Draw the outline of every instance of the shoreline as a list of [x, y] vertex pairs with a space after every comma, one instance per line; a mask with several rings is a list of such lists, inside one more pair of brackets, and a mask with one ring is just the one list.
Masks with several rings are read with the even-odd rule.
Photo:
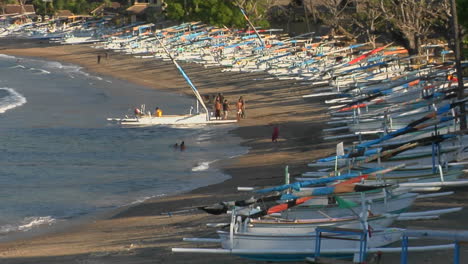
[[[201, 65], [180, 63], [203, 95], [221, 92], [232, 102], [243, 94], [247, 101], [247, 118], [242, 120], [238, 127], [229, 132], [241, 138], [241, 146], [249, 147], [248, 153], [234, 158], [220, 161], [213, 164], [218, 170], [232, 177], [224, 182], [198, 188], [188, 192], [150, 199], [135, 205], [123, 206], [105, 213], [100, 214], [94, 219], [73, 225], [70, 229], [60, 230], [10, 242], [0, 243], [0, 257], [8, 259], [8, 263], [32, 263], [51, 262], [50, 256], [54, 256], [60, 264], [64, 259], [86, 255], [87, 260], [98, 258], [106, 264], [109, 258], [114, 262], [121, 257], [122, 251], [133, 256], [138, 251], [148, 251], [147, 246], [134, 246], [142, 241], [130, 228], [155, 218], [163, 222], [178, 222], [188, 218], [192, 222], [199, 222], [199, 230], [207, 230], [203, 225], [216, 217], [198, 211], [169, 217], [163, 213], [234, 199], [247, 198], [250, 194], [236, 192], [236, 186], [259, 186], [270, 185], [282, 182], [284, 178], [284, 167], [288, 164], [291, 175], [301, 171], [305, 165], [305, 161], [313, 159], [311, 148], [314, 139], [304, 140], [307, 131], [296, 128], [305, 127], [302, 122], [308, 119], [305, 115], [297, 115], [289, 124], [281, 119], [297, 113], [309, 103], [303, 101], [300, 95], [310, 92], [307, 86], [290, 81], [269, 80], [261, 81], [255, 79], [269, 76], [263, 73], [223, 73], [220, 67], [205, 68]], [[158, 90], [175, 93], [188, 94], [185, 82], [171, 62], [157, 61], [153, 59], [142, 59], [127, 55], [111, 52], [108, 60], [103, 59], [98, 66], [96, 59], [96, 55], [105, 51], [92, 48], [88, 45], [57, 46], [37, 41], [10, 39], [0, 39], [0, 54], [33, 57], [49, 60], [75, 64], [83, 68], [86, 72], [107, 75]], [[101, 232], [103, 222], [117, 223], [126, 222], [124, 237], [134, 237], [135, 243], [124, 243], [110, 248], [102, 247], [103, 241], [86, 241], [87, 246], [100, 247], [103, 256], [95, 256], [96, 249], [67, 249], [60, 252], [65, 255], [56, 256], [56, 246], [47, 245], [38, 247], [38, 242], [42, 240], [58, 240], [74, 237], [83, 232], [94, 236], [96, 231], [87, 231], [97, 226]], [[173, 239], [172, 244], [153, 253], [157, 255], [166, 255], [175, 263], [185, 263], [188, 257], [192, 262], [194, 256], [202, 263], [205, 257], [201, 255], [180, 254], [176, 255], [170, 252], [170, 246], [189, 246], [179, 238]], [[284, 96], [276, 101], [279, 105], [263, 101], [274, 99], [272, 89], [281, 91], [296, 105], [290, 106], [284, 104]], [[280, 140], [277, 144], [269, 142], [272, 124], [277, 124], [281, 127]], [[238, 263], [235, 258], [228, 256], [213, 256], [227, 263]], [[256, 91], [247, 90], [246, 84], [252, 86]], [[155, 229], [166, 229], [162, 223], [160, 228]], [[241, 92], [235, 90], [242, 86]], [[147, 71], [143, 67], [152, 69]]]
[[[214, 216], [192, 209], [197, 206], [206, 205], [228, 200], [249, 198], [252, 194], [237, 192], [236, 186], [267, 186], [284, 182], [284, 169], [287, 164], [292, 177], [307, 170], [307, 162], [334, 152], [334, 143], [321, 140], [321, 131], [327, 118], [324, 105], [316, 101], [302, 99], [301, 95], [310, 94], [312, 88], [298, 81], [273, 79], [259, 80], [270, 76], [265, 73], [244, 73], [222, 72], [220, 67], [205, 68], [198, 64], [180, 63], [202, 94], [212, 94], [221, 92], [232, 101], [243, 95], [247, 103], [247, 115], [231, 133], [241, 138], [241, 145], [250, 148], [247, 154], [212, 164], [231, 178], [221, 183], [202, 187], [184, 193], [151, 199], [140, 204], [127, 206], [105, 213], [71, 228], [26, 239], [0, 244], [0, 258], [2, 263], [14, 264], [21, 263], [42, 263], [46, 264], [79, 263], [119, 264], [130, 263], [205, 263], [244, 264], [265, 262], [242, 259], [231, 255], [219, 255], [172, 253], [170, 247], [214, 246], [209, 244], [195, 245], [182, 241], [182, 237], [216, 237], [215, 229], [207, 228], [206, 223], [230, 221], [228, 216]], [[110, 53], [109, 59], [96, 64], [96, 55], [105, 51], [91, 48], [87, 45], [65, 46], [53, 46], [43, 43], [15, 43], [0, 39], [0, 54], [34, 57], [75, 64], [83, 67], [85, 71], [110, 76], [168, 92], [189, 94], [184, 80], [170, 62], [134, 58], [130, 55]], [[459, 212], [443, 216], [437, 221], [421, 221], [399, 222], [392, 226], [428, 229], [466, 229], [465, 224], [468, 219], [468, 213], [466, 209]], [[414, 210], [431, 210], [446, 207], [464, 206], [468, 195], [468, 190], [460, 188], [451, 197], [423, 199], [412, 206]], [[453, 251], [409, 253], [409, 263], [442, 263], [453, 257]], [[272, 125], [280, 126], [280, 139], [278, 143], [271, 143]], [[384, 255], [382, 263], [398, 263], [399, 254]], [[466, 259], [468, 255], [468, 246], [461, 245], [461, 258]], [[189, 212], [170, 215], [166, 213], [183, 210]]]

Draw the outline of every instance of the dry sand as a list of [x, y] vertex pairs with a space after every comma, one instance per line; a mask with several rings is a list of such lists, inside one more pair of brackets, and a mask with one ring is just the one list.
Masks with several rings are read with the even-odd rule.
[[[231, 132], [242, 138], [242, 144], [250, 148], [249, 153], [243, 156], [215, 164], [233, 178], [222, 183], [197, 189], [188, 193], [147, 201], [142, 204], [110, 212], [102, 216], [68, 228], [43, 235], [0, 244], [0, 263], [78, 263], [82, 264], [103, 263], [262, 263], [225, 255], [175, 254], [171, 252], [170, 247], [191, 247], [195, 245], [181, 241], [183, 237], [215, 237], [214, 230], [206, 227], [205, 222], [227, 222], [226, 216], [211, 216], [198, 211], [170, 216], [165, 213], [238, 198], [248, 198], [249, 194], [236, 192], [236, 186], [261, 186], [279, 184], [284, 180], [284, 167], [288, 165], [291, 176], [305, 172], [307, 162], [333, 152], [333, 144], [322, 141], [321, 130], [327, 117], [322, 104], [303, 100], [301, 96], [312, 91], [311, 87], [298, 81], [272, 79], [258, 80], [269, 76], [264, 73], [243, 73], [223, 72], [217, 67], [206, 68], [193, 64], [181, 64], [202, 94], [212, 94], [220, 92], [232, 102], [243, 95], [247, 105], [247, 118], [241, 120], [237, 128]], [[80, 65], [88, 71], [123, 79], [152, 88], [178, 93], [189, 93], [185, 82], [171, 63], [148, 59], [138, 59], [131, 56], [110, 52], [107, 60], [103, 50], [92, 49], [89, 45], [54, 46], [38, 41], [23, 41], [2, 39], [0, 43], [0, 54], [38, 57]], [[446, 216], [439, 221], [423, 221], [404, 223], [408, 226], [437, 229], [464, 228], [468, 218], [468, 212], [464, 211]], [[463, 206], [467, 191], [457, 190], [456, 195], [449, 198], [429, 199], [419, 202], [416, 209], [432, 209], [444, 206]], [[437, 252], [429, 254], [410, 254], [410, 263], [441, 263], [452, 259], [452, 252]], [[270, 142], [273, 125], [280, 126], [280, 140], [276, 143]], [[383, 263], [395, 263], [399, 258], [384, 255]], [[467, 248], [462, 246], [462, 259], [468, 260]], [[103, 55], [101, 63], [97, 65], [97, 54]]]

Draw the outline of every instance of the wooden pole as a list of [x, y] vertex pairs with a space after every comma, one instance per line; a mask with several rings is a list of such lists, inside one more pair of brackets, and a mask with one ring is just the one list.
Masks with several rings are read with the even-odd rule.
[[242, 9], [239, 5], [239, 8], [244, 17], [248, 23], [255, 33], [258, 38], [260, 42], [262, 47], [265, 47], [265, 44], [263, 40], [259, 34], [257, 30], [248, 17], [246, 13], [243, 8]]
[[[453, 31], [455, 59], [458, 83], [457, 98], [460, 100], [464, 99], [464, 89], [463, 76], [461, 62], [460, 42], [459, 33], [458, 19], [457, 15], [456, 0], [451, 0], [452, 24], [454, 32]], [[460, 113], [460, 129], [462, 130], [467, 128], [465, 103], [461, 103], [459, 107]]]

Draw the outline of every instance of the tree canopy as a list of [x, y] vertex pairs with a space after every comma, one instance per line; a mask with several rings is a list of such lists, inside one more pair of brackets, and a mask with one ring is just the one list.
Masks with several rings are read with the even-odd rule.
[[191, 1], [183, 0], [167, 0], [167, 14], [168, 18], [180, 21], [201, 21], [212, 25], [234, 27], [242, 28], [246, 26], [246, 22], [239, 8], [240, 7], [244, 8], [251, 19], [255, 26], [268, 27], [269, 24], [264, 15], [266, 13], [267, 1], [263, 0], [257, 1], [250, 0], [248, 1], [212, 0], [195, 0]]
[[101, 4], [110, 1], [106, 0], [101, 1], [79, 0], [54, 0], [50, 2], [45, 2], [42, 0], [32, 0], [32, 3], [34, 6], [37, 14], [43, 15], [47, 14], [48, 15], [53, 15], [56, 11], [61, 10], [69, 10], [75, 14], [89, 14], [90, 11], [94, 9]]
[[[373, 43], [381, 36], [386, 36], [403, 45], [412, 53], [420, 53], [420, 46], [429, 38], [436, 36], [443, 36], [450, 44], [452, 32], [450, 0], [400, 0], [396, 1], [390, 0], [294, 0], [291, 5], [304, 5], [304, 10], [308, 10], [314, 14], [314, 21], [327, 25], [336, 33], [344, 33], [354, 37], [365, 37], [367, 41]], [[207, 24], [239, 28], [245, 28], [248, 24], [239, 8], [240, 7], [244, 9], [252, 23], [257, 27], [268, 28], [271, 17], [267, 17], [273, 4], [273, 0], [164, 0], [167, 4], [166, 14], [167, 18], [182, 22], [195, 21], [201, 21]], [[38, 14], [53, 14], [58, 10], [66, 9], [76, 14], [87, 14], [99, 5], [112, 0], [54, 0], [50, 2], [45, 2], [41, 0], [31, 0]], [[456, 0], [459, 22], [462, 29], [462, 34], [468, 32], [468, 0]], [[150, 18], [153, 10], [149, 9], [147, 14]], [[0, 0], [4, 4], [13, 0]], [[120, 0], [130, 5], [132, 1]]]
[[[458, 19], [460, 24], [464, 29], [466, 33], [468, 30], [468, 15], [465, 14], [468, 14], [468, 0], [457, 0], [457, 7]], [[468, 40], [468, 39], [466, 40], [467, 42]]]

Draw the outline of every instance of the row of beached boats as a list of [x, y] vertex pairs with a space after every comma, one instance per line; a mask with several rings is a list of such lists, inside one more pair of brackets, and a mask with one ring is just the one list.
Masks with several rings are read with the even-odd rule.
[[[180, 40], [184, 35], [161, 30], [155, 33], [155, 37], [171, 48], [169, 54], [177, 53], [176, 58], [211, 66], [216, 62], [226, 70], [269, 71], [276, 66], [277, 78], [301, 78], [313, 85], [326, 84], [309, 95], [304, 96], [305, 100], [325, 98], [324, 103], [330, 104], [330, 128], [324, 130], [324, 135], [327, 140], [352, 138], [359, 141], [348, 148], [338, 147], [336, 154], [313, 161], [309, 165], [314, 171], [305, 172], [292, 183], [288, 179], [284, 185], [264, 189], [254, 188], [243, 188], [255, 193], [254, 197], [244, 200], [223, 202], [198, 208], [212, 214], [228, 214], [231, 221], [207, 224], [218, 229], [216, 238], [187, 238], [183, 240], [198, 243], [203, 243], [204, 247], [186, 248], [173, 248], [174, 252], [217, 254], [231, 254], [247, 258], [272, 261], [291, 261], [300, 260], [320, 254], [333, 257], [354, 256], [355, 262], [363, 262], [367, 252], [401, 252], [401, 247], [386, 247], [408, 236], [408, 230], [391, 227], [394, 222], [421, 219], [436, 219], [442, 214], [460, 211], [461, 207], [419, 212], [408, 212], [415, 200], [449, 195], [454, 192], [420, 193], [439, 190], [444, 187], [465, 186], [468, 182], [462, 179], [468, 151], [466, 135], [459, 129], [460, 117], [457, 107], [467, 103], [466, 99], [457, 98], [457, 84], [451, 77], [454, 72], [452, 63], [436, 64], [427, 63], [411, 68], [407, 67], [412, 58], [397, 56], [387, 57], [382, 54], [389, 46], [347, 54], [345, 58], [336, 59], [338, 53], [328, 52], [335, 55], [323, 59], [307, 77], [291, 70], [311, 63], [321, 55], [309, 54], [307, 62], [294, 55], [265, 55], [274, 50], [274, 45], [257, 49], [260, 44], [228, 44], [242, 49], [223, 50], [222, 58], [245, 56], [246, 63], [235, 65], [223, 65], [220, 57], [211, 59], [197, 41], [177, 49], [184, 41]], [[440, 249], [455, 248], [454, 244], [435, 245], [405, 248], [410, 251], [429, 251]], [[153, 45], [151, 52], [141, 57], [151, 56], [166, 59]], [[261, 68], [267, 57], [273, 58], [267, 68]], [[218, 248], [206, 248], [207, 243], [219, 244]]]
[[[312, 86], [318, 85], [327, 86], [305, 97], [314, 97], [326, 95], [340, 95], [340, 98], [326, 101], [336, 107], [347, 104], [351, 105], [354, 101], [368, 101], [366, 108], [371, 108], [378, 104], [391, 104], [418, 97], [422, 87], [421, 83], [433, 82], [433, 78], [442, 78], [451, 71], [449, 67], [427, 63], [409, 71], [412, 57], [407, 57], [405, 49], [388, 45], [369, 50], [369, 43], [345, 44], [339, 36], [317, 36], [311, 33], [289, 38], [276, 29], [260, 30], [234, 30], [205, 25], [199, 22], [183, 24], [159, 29], [153, 24], [136, 24], [120, 27], [109, 26], [106, 20], [86, 21], [59, 25], [51, 28], [50, 24], [29, 24], [15, 27], [14, 35], [32, 38], [42, 38], [65, 44], [96, 42], [95, 47], [134, 55], [141, 58], [154, 58], [173, 61], [192, 89], [196, 98], [197, 107], [192, 107], [185, 115], [169, 116], [157, 118], [142, 111], [137, 115], [129, 114], [122, 118], [109, 118], [109, 121], [119, 122], [124, 125], [179, 125], [225, 123], [224, 121], [214, 120], [212, 112], [207, 109], [193, 84], [176, 61], [200, 63], [206, 66], [220, 66], [227, 71], [255, 72], [260, 71], [266, 72], [278, 79], [294, 79], [303, 81]], [[360, 125], [355, 125], [351, 115], [343, 119], [343, 115], [354, 111], [340, 111], [337, 119], [350, 121], [343, 124], [341, 128], [349, 126], [363, 134], [372, 131], [379, 131], [380, 117], [376, 116], [361, 119]], [[397, 128], [416, 115], [422, 115], [425, 110], [420, 107], [409, 113], [401, 107], [398, 113], [389, 113], [388, 118], [390, 128]], [[423, 59], [429, 62], [431, 54], [427, 53]], [[379, 93], [387, 95], [375, 99]], [[438, 47], [427, 46], [427, 51]], [[428, 80], [420, 80], [428, 76], [432, 77]], [[407, 105], [408, 109], [418, 104]]]
[[107, 34], [114, 31], [115, 27], [111, 26], [108, 19], [79, 19], [75, 21], [70, 21], [63, 19], [53, 19], [43, 22], [29, 22], [21, 24], [11, 23], [13, 24], [5, 24], [0, 25], [0, 37], [9, 37], [36, 40], [43, 40], [61, 44], [73, 44], [94, 43], [103, 41], [103, 35]]
[[[260, 260], [300, 260], [320, 254], [333, 257], [354, 256], [355, 262], [363, 262], [368, 252], [400, 252], [401, 248], [387, 246], [409, 236], [408, 230], [392, 227], [395, 221], [422, 219], [436, 219], [442, 214], [460, 211], [461, 207], [419, 212], [408, 212], [415, 200], [449, 195], [453, 192], [420, 193], [448, 187], [468, 185], [468, 181], [462, 179], [468, 148], [467, 131], [460, 131], [460, 119], [459, 106], [466, 104], [467, 100], [456, 95], [460, 88], [455, 80], [453, 63], [442, 58], [437, 64], [430, 53], [423, 56], [407, 56], [405, 49], [388, 45], [372, 49], [367, 43], [343, 45], [339, 37], [323, 37], [307, 34], [291, 38], [280, 35], [274, 30], [235, 31], [230, 29], [207, 26], [200, 23], [188, 23], [157, 30], [150, 24], [121, 28], [101, 37], [101, 41], [94, 47], [131, 54], [142, 58], [171, 60], [190, 86], [201, 109], [182, 116], [156, 117], [141, 111], [135, 117], [109, 118], [124, 125], [147, 125], [210, 124], [211, 114], [197, 90], [177, 61], [200, 63], [207, 67], [220, 65], [224, 71], [263, 71], [269, 73], [271, 78], [300, 80], [310, 85], [312, 93], [303, 96], [303, 100], [321, 100], [328, 107], [330, 127], [323, 130], [324, 140], [345, 140], [351, 146], [346, 148], [339, 142], [335, 154], [312, 161], [309, 165], [312, 171], [305, 172], [292, 183], [287, 176], [284, 185], [265, 188], [254, 187], [242, 189], [253, 192], [253, 197], [245, 200], [228, 201], [198, 208], [215, 215], [227, 214], [227, 222], [207, 224], [217, 229], [217, 238], [186, 238], [186, 242], [217, 243], [218, 247], [173, 248], [174, 252], [229, 254]], [[406, 248], [415, 251], [455, 248], [454, 244], [438, 245]]]
[[[336, 154], [313, 161], [309, 165], [313, 171], [305, 172], [292, 183], [287, 179], [284, 185], [264, 189], [246, 188], [255, 193], [251, 199], [223, 202], [198, 208], [212, 214], [227, 214], [227, 222], [207, 224], [217, 229], [217, 238], [185, 238], [186, 241], [198, 243], [215, 243], [220, 247], [173, 248], [174, 252], [230, 254], [253, 259], [273, 261], [296, 261], [321, 254], [333, 257], [353, 256], [355, 262], [364, 262], [367, 252], [400, 252], [401, 248], [387, 246], [408, 236], [408, 230], [391, 226], [397, 221], [437, 219], [440, 215], [460, 211], [461, 207], [418, 212], [409, 212], [415, 200], [449, 195], [454, 192], [421, 193], [448, 187], [468, 185], [468, 181], [463, 179], [465, 161], [468, 157], [468, 139], [460, 127], [459, 105], [466, 104], [466, 99], [457, 97], [458, 84], [453, 77], [454, 71], [452, 62], [432, 63], [429, 57], [408, 57], [401, 48], [394, 48], [389, 45], [372, 49], [366, 43], [340, 47], [337, 38], [306, 36], [303, 38], [284, 38], [270, 30], [250, 32], [209, 27], [198, 23], [190, 23], [160, 30], [124, 41], [119, 37], [100, 43], [100, 47], [137, 55], [143, 58], [171, 59], [185, 78], [201, 103], [200, 95], [176, 61], [200, 63], [206, 66], [221, 66], [224, 71], [264, 71], [279, 79], [297, 79], [309, 83], [314, 92], [304, 96], [304, 100], [324, 99], [323, 103], [329, 105], [330, 118], [328, 122], [331, 127], [323, 130], [325, 140], [347, 139], [358, 140], [346, 149], [339, 143]], [[454, 243], [405, 248], [410, 251], [425, 251], [454, 248]], [[423, 61], [415, 68], [413, 60]]]
[[[273, 34], [278, 30], [264, 30], [260, 32], [261, 36], [249, 31], [233, 31], [226, 28], [218, 28], [197, 23], [189, 23], [153, 31], [153, 24], [136, 26], [129, 31], [120, 31], [109, 36], [106, 41], [101, 42], [95, 47], [133, 55], [147, 59], [154, 58], [173, 61], [191, 88], [197, 90], [176, 61], [200, 63], [206, 66], [221, 66], [222, 70], [251, 72], [256, 71], [264, 71], [280, 79], [299, 79], [312, 85], [328, 85], [319, 92], [304, 97], [339, 95], [341, 97], [327, 101], [335, 107], [353, 104], [352, 97], [355, 102], [375, 99], [368, 104], [367, 108], [377, 104], [393, 104], [413, 98], [417, 100], [419, 94], [428, 89], [416, 84], [428, 83], [433, 78], [443, 79], [451, 71], [449, 66], [422, 64], [416, 69], [408, 70], [412, 57], [401, 57], [406, 50], [388, 45], [374, 49], [366, 50], [367, 43], [349, 45], [344, 48], [339, 38], [317, 37], [312, 34], [306, 34], [293, 38], [286, 38], [282, 35]], [[422, 108], [422, 101], [417, 109], [411, 109], [410, 113], [402, 113], [405, 109], [395, 110], [391, 112], [359, 119], [366, 125], [356, 125], [352, 116], [343, 117], [346, 111], [340, 111], [340, 120], [347, 120], [342, 127], [351, 126], [354, 130], [362, 132], [379, 131], [381, 124], [381, 116], [385, 115], [390, 122], [391, 128], [401, 127], [407, 120], [423, 115], [428, 110]], [[169, 120], [153, 118], [150, 113], [142, 116], [108, 119], [126, 125], [134, 125], [183, 124]], [[194, 119], [183, 117], [184, 125], [198, 123], [226, 123], [222, 121], [212, 121], [213, 114], [206, 107], [195, 91], [197, 99], [197, 108]], [[438, 93], [430, 95], [441, 99], [442, 95]], [[378, 94], [387, 95], [375, 101]], [[407, 105], [408, 109], [418, 104]], [[420, 80], [420, 78], [429, 78], [429, 80]], [[451, 97], [454, 92], [445, 95]], [[192, 110], [188, 115], [193, 115]], [[441, 90], [437, 87], [433, 90]], [[200, 115], [200, 111], [205, 113]]]

